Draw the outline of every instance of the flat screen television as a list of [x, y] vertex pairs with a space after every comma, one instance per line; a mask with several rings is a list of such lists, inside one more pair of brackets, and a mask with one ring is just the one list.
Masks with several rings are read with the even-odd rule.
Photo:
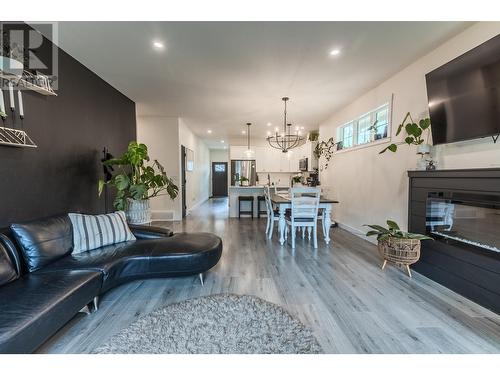
[[493, 38], [427, 74], [426, 78], [428, 101], [431, 123], [432, 136], [434, 145], [490, 136], [497, 136], [500, 132], [500, 34]]

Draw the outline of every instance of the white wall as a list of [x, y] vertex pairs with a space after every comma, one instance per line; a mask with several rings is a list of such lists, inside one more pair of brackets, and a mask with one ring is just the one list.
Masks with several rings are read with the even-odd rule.
[[180, 155], [180, 146], [183, 145], [194, 152], [194, 169], [192, 172], [186, 171], [186, 202], [187, 210], [190, 210], [207, 200], [210, 194], [210, 188], [211, 184], [210, 177], [210, 151], [204, 141], [194, 134], [185, 123], [182, 118], [179, 118], [179, 141], [178, 152]]
[[[137, 116], [137, 141], [146, 144], [148, 148], [149, 155], [152, 160], [157, 159], [163, 165], [168, 176], [172, 178], [176, 184], [180, 187], [180, 171], [179, 167], [180, 159], [179, 145], [178, 141], [179, 137], [179, 132], [178, 119], [171, 117], [147, 117]], [[180, 195], [173, 201], [166, 195], [151, 199], [151, 204], [153, 219], [171, 220], [180, 218], [180, 205], [181, 200]]]
[[[379, 145], [366, 148], [339, 153], [333, 157], [327, 170], [321, 171], [321, 181], [331, 196], [336, 198], [341, 202], [335, 208], [333, 214], [334, 219], [347, 228], [358, 233], [365, 233], [366, 229], [363, 224], [384, 223], [387, 218], [395, 219], [403, 228], [407, 228], [408, 181], [407, 170], [415, 169], [418, 156], [414, 147], [400, 146], [396, 154], [389, 152], [379, 156], [378, 152], [384, 147]], [[417, 118], [428, 112], [425, 79], [425, 74], [500, 33], [500, 22], [481, 22], [474, 25], [407, 67], [375, 88], [361, 96], [349, 105], [335, 113], [320, 125], [320, 139], [325, 140], [332, 136], [336, 138], [336, 128], [344, 123], [373, 109], [387, 101], [393, 94], [392, 141], [401, 141], [402, 137], [395, 139], [397, 124], [401, 122], [408, 110]], [[438, 169], [500, 167], [500, 145], [494, 143], [489, 139], [481, 139], [435, 147]]]

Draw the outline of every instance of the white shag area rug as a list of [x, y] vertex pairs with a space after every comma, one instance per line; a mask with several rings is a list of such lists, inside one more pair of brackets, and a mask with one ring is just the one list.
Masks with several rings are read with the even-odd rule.
[[252, 353], [266, 354], [274, 353], [305, 354], [322, 353], [322, 349], [310, 330], [281, 307], [254, 296], [244, 295], [221, 294], [197, 298], [166, 306], [142, 317], [111, 338], [109, 342], [95, 350], [95, 353], [109, 354], [114, 353], [119, 354], [139, 353], [150, 354], [175, 353], [181, 354], [188, 353], [239, 353], [243, 354]]

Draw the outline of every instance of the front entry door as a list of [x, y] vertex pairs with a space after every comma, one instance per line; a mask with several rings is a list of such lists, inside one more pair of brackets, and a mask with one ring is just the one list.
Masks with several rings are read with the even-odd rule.
[[212, 162], [212, 197], [226, 197], [228, 194], [228, 174], [227, 170], [228, 164], [227, 162]]

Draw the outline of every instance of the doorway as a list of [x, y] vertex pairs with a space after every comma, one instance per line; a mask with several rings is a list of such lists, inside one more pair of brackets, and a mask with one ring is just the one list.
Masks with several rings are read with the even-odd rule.
[[181, 146], [181, 188], [182, 210], [182, 218], [186, 218], [186, 208], [187, 210], [186, 203], [186, 155], [187, 157], [186, 151], [186, 147], [182, 145]]
[[212, 197], [228, 197], [228, 172], [227, 170], [228, 166], [228, 162], [212, 162]]

